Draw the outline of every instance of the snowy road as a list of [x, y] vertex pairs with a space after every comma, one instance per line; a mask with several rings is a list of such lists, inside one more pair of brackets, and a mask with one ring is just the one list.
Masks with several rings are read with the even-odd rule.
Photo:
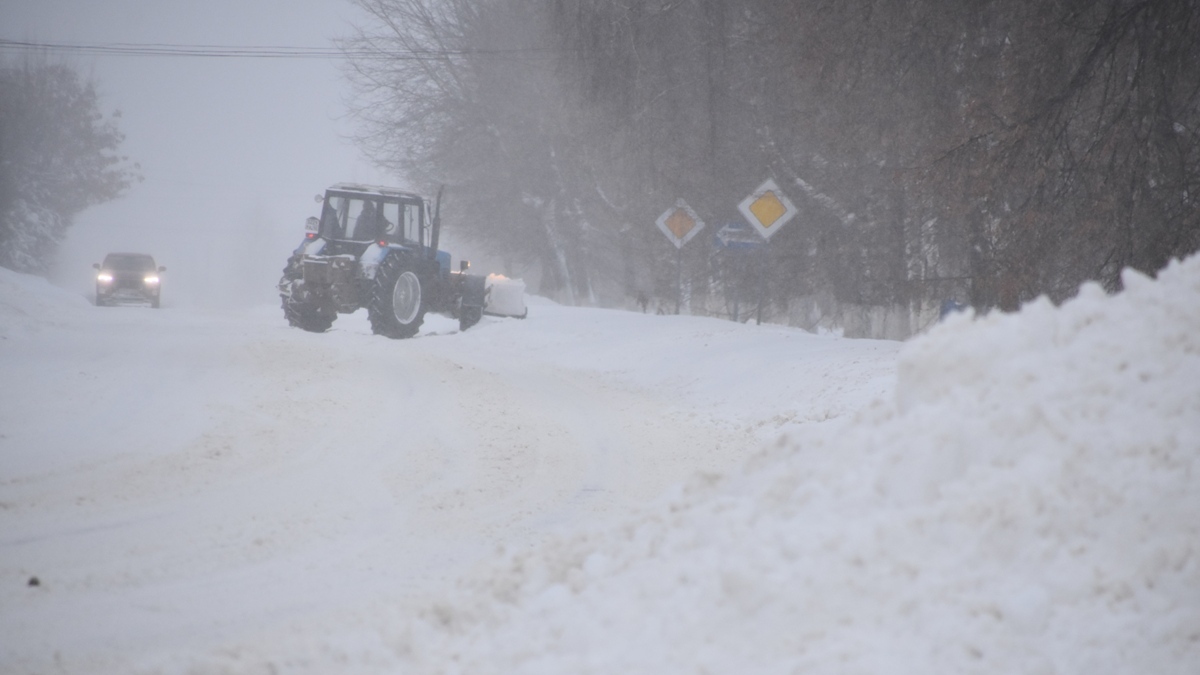
[[1146, 672], [1193, 675], [1200, 667], [1200, 258], [1147, 278], [1130, 272], [1116, 297], [1091, 284], [1061, 308], [1038, 300], [1014, 314], [958, 315], [906, 344], [838, 339], [780, 327], [534, 304], [527, 320], [489, 318], [466, 333], [437, 318], [413, 341], [372, 337], [363, 316], [342, 317], [328, 334], [287, 329], [277, 309], [210, 311], [187, 307], [101, 309], [44, 281], [0, 270], [0, 673], [134, 673], [138, 675], [256, 673], [584, 674], [635, 673], [1036, 673]]
[[[274, 308], [221, 312], [176, 307], [103, 309], [32, 279], [6, 273], [0, 284], [0, 541], [0, 672], [125, 672], [153, 654], [208, 652], [261, 635], [314, 632], [352, 617], [405, 611], [499, 551], [533, 547], [553, 535], [596, 526], [636, 509], [698, 472], [728, 472], [789, 427], [837, 418], [890, 391], [899, 344], [818, 337], [788, 329], [535, 304], [526, 321], [489, 319], [463, 334], [448, 320], [432, 316], [417, 339], [395, 342], [371, 335], [364, 316], [341, 317], [330, 334], [315, 335], [288, 328]], [[761, 369], [763, 351], [787, 356], [768, 372]]]

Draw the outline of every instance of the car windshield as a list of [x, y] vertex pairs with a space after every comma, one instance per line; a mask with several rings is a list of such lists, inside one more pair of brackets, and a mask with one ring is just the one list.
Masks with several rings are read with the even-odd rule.
[[103, 266], [107, 269], [125, 271], [147, 271], [156, 269], [153, 259], [149, 255], [119, 254], [113, 254], [106, 257]]

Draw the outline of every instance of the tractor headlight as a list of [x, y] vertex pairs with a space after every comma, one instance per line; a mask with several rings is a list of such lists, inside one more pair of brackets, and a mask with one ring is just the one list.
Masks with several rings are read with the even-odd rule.
[[114, 280], [112, 274], [106, 272], [102, 272], [97, 275], [97, 282], [105, 284], [110, 283]]
[[144, 280], [145, 284], [149, 285], [153, 285], [158, 284], [160, 280], [157, 275], [152, 274], [150, 275], [145, 275]]

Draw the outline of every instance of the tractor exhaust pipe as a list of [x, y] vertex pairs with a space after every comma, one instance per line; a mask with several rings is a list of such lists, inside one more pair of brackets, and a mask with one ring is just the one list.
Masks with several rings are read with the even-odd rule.
[[431, 228], [431, 235], [430, 248], [428, 255], [430, 259], [434, 259], [437, 253], [439, 244], [441, 223], [440, 218], [440, 208], [444, 189], [444, 185], [441, 185], [437, 192], [434, 208], [433, 220]]

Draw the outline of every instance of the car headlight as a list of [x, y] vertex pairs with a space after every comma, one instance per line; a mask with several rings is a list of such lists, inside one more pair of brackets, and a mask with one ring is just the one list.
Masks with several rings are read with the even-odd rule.
[[144, 282], [149, 285], [159, 284], [160, 278], [156, 275], [148, 275], [144, 277]]
[[109, 273], [102, 272], [97, 275], [97, 281], [101, 283], [111, 283], [113, 280], [113, 276]]

